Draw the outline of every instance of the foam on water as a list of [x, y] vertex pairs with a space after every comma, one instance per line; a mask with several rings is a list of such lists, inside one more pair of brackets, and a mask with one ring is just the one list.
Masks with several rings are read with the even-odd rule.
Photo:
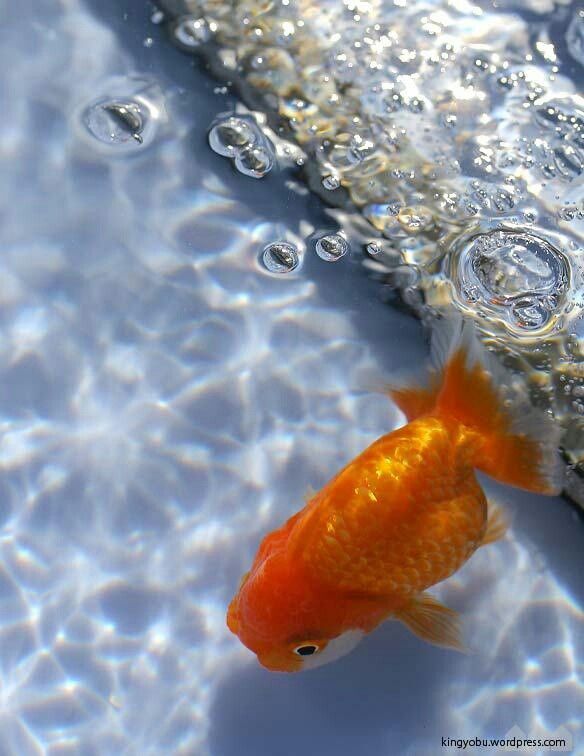
[[[372, 227], [357, 223], [364, 249], [376, 234], [389, 240], [392, 254], [379, 254], [371, 268], [393, 285], [400, 285], [395, 267], [404, 264], [413, 269], [415, 287], [406, 279], [405, 301], [428, 322], [459, 309], [476, 321], [485, 341], [505, 359], [518, 358], [524, 365], [538, 360], [532, 353], [538, 338], [553, 336], [554, 344], [549, 347], [549, 372], [559, 375], [565, 361], [576, 361], [567, 339], [584, 340], [580, 272], [584, 267], [584, 201], [582, 178], [584, 163], [581, 44], [582, 12], [579, 2], [534, 1], [458, 3], [436, 0], [410, 2], [295, 2], [286, 3], [238, 2], [234, 7], [220, 0], [158, 0], [171, 19], [185, 11], [201, 13], [214, 27], [212, 43], [206, 49], [214, 71], [237, 85], [250, 107], [265, 111], [280, 134], [300, 145], [306, 154], [305, 178], [328, 204], [360, 212]], [[448, 254], [462, 245], [471, 233], [489, 235], [496, 229], [530, 235], [555, 248], [569, 263], [573, 275], [569, 285], [543, 299], [529, 288], [529, 277], [522, 282], [523, 297], [500, 302], [499, 309], [470, 306], [458, 275], [449, 280]], [[571, 409], [563, 410], [551, 380], [549, 403], [565, 433], [562, 442], [571, 470], [584, 459], [584, 445], [567, 431], [576, 419]], [[338, 213], [345, 227], [355, 223], [355, 214]], [[584, 484], [571, 494], [584, 504]]]

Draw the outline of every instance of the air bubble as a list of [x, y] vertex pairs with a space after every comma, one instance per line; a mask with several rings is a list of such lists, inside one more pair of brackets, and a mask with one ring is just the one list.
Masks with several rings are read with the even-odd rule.
[[320, 258], [328, 262], [336, 262], [349, 251], [349, 245], [346, 239], [342, 236], [338, 234], [328, 234], [318, 239], [315, 246], [316, 252]]
[[234, 161], [236, 168], [245, 175], [259, 179], [265, 176], [273, 167], [273, 157], [266, 148], [260, 145], [251, 145], [236, 153]]
[[362, 135], [354, 135], [350, 142], [348, 153], [348, 159], [352, 164], [356, 164], [360, 163], [372, 154], [376, 147], [375, 143], [371, 140], [361, 136]]
[[230, 117], [212, 126], [209, 135], [209, 144], [214, 151], [222, 156], [233, 157], [241, 150], [255, 144], [258, 138], [257, 131], [252, 127], [248, 121], [235, 117]]
[[523, 231], [497, 230], [475, 236], [458, 252], [457, 268], [453, 273], [453, 279], [462, 301], [488, 309], [495, 314], [502, 316], [512, 325], [522, 329], [538, 330], [546, 325], [551, 317], [558, 314], [563, 302], [569, 279], [569, 268], [563, 254], [547, 241], [539, 237]]
[[245, 175], [256, 178], [263, 178], [274, 166], [274, 153], [272, 144], [264, 135], [253, 119], [249, 118], [231, 116], [219, 121], [212, 126], [209, 133], [209, 143], [212, 149], [217, 153], [233, 159], [236, 169]]
[[511, 309], [514, 318], [518, 325], [527, 329], [538, 329], [545, 325], [550, 316], [549, 311], [535, 298], [528, 297], [514, 302]]
[[572, 221], [576, 218], [577, 212], [577, 208], [573, 206], [565, 206], [560, 209], [558, 214], [561, 219], [568, 222]]
[[144, 143], [144, 133], [149, 123], [149, 114], [144, 106], [132, 100], [115, 100], [103, 99], [89, 106], [84, 112], [82, 119], [89, 133], [102, 143], [114, 147], [138, 147]]
[[294, 270], [299, 266], [300, 260], [298, 252], [296, 248], [293, 244], [282, 241], [269, 243], [263, 250], [261, 259], [266, 269], [272, 273], [285, 274]]
[[543, 293], [555, 291], [557, 287], [562, 287], [565, 276], [561, 257], [548, 243], [537, 237], [522, 233], [498, 231], [477, 238], [471, 250], [473, 273], [488, 293], [496, 300], [505, 301], [522, 293], [536, 290]]
[[197, 48], [211, 39], [212, 34], [206, 19], [189, 16], [183, 16], [176, 21], [173, 25], [172, 30], [174, 41], [183, 49], [189, 51]]
[[326, 189], [332, 191], [338, 189], [340, 185], [340, 179], [335, 175], [326, 175], [322, 180], [322, 186]]
[[579, 10], [575, 15], [569, 25], [566, 34], [566, 44], [571, 56], [580, 64], [584, 66], [584, 10]]
[[416, 233], [429, 229], [433, 224], [433, 216], [431, 210], [421, 205], [403, 208], [399, 212], [397, 218], [401, 226], [409, 233]]

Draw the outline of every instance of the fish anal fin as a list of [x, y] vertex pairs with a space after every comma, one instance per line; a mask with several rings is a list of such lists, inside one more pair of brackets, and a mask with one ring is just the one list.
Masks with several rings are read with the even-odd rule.
[[394, 616], [406, 625], [417, 636], [435, 645], [446, 647], [462, 652], [466, 651], [462, 640], [459, 613], [447, 607], [427, 593], [421, 593], [404, 607], [394, 613]]
[[498, 504], [489, 500], [487, 526], [481, 545], [489, 544], [498, 541], [504, 537], [509, 526], [509, 521], [507, 516]]

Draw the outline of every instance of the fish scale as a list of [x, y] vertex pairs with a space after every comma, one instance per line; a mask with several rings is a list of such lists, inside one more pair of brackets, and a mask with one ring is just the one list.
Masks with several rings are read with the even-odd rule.
[[[310, 533], [305, 542], [301, 557], [317, 580], [342, 590], [345, 586], [378, 593], [391, 591], [388, 582], [401, 564], [418, 562], [423, 555], [430, 568], [411, 575], [409, 588], [422, 590], [435, 582], [432, 576], [438, 572], [441, 580], [459, 567], [469, 554], [468, 542], [474, 548], [481, 539], [486, 525], [486, 501], [469, 462], [468, 441], [456, 425], [445, 426], [439, 418], [429, 417], [414, 422], [382, 438], [336, 477], [322, 493], [318, 516], [312, 520]], [[437, 550], [436, 545], [443, 537], [444, 517], [455, 518], [460, 529], [459, 537], [455, 539], [453, 553], [446, 558], [443, 550]], [[364, 558], [369, 569], [355, 572], [354, 565], [363, 563]], [[346, 489], [359, 492], [348, 498], [342, 496]], [[371, 499], [364, 491], [374, 493], [376, 507], [372, 507]], [[423, 537], [418, 532], [422, 520], [425, 524]], [[338, 536], [338, 525], [342, 521], [343, 536]], [[453, 457], [453, 465], [444, 464], [449, 455]], [[299, 522], [298, 527], [304, 530], [307, 525]], [[457, 486], [457, 478], [465, 481]], [[369, 488], [365, 480], [371, 480]]]

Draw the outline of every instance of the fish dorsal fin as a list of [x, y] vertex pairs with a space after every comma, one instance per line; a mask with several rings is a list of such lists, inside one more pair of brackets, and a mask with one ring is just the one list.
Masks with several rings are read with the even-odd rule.
[[394, 402], [405, 415], [408, 421], [410, 421], [429, 413], [434, 409], [439, 391], [441, 387], [437, 375], [433, 374], [430, 377], [430, 385], [425, 387], [420, 386], [414, 387], [399, 386], [387, 385], [386, 391]]
[[464, 652], [465, 648], [462, 640], [459, 614], [441, 603], [437, 599], [426, 593], [420, 593], [407, 606], [394, 613], [396, 618], [402, 622], [415, 634], [421, 638], [433, 644]]

